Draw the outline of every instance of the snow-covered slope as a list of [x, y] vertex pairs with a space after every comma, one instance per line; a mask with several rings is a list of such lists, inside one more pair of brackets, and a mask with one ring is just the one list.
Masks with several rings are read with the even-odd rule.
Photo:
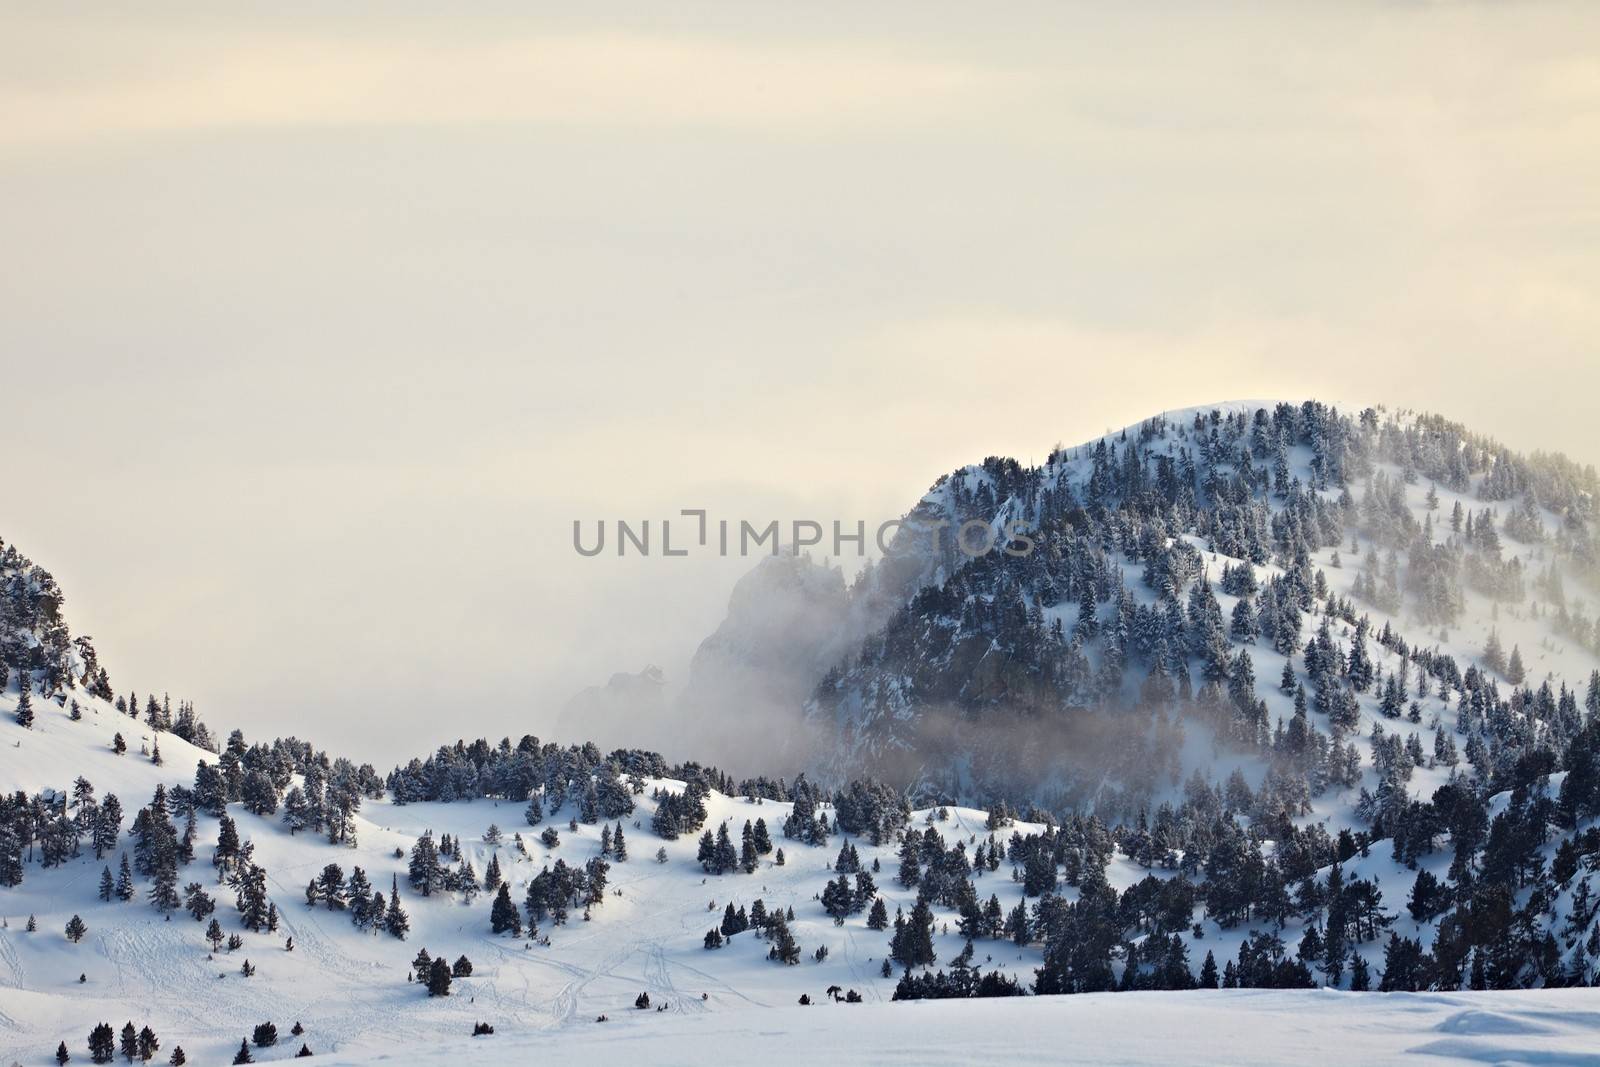
[[[1352, 420], [1320, 406], [1237, 404], [1155, 419], [1027, 468], [996, 458], [941, 479], [910, 513], [902, 550], [842, 595], [836, 575], [796, 560], [777, 561], [736, 600], [737, 620], [708, 644], [724, 681], [780, 663], [779, 694], [844, 645], [807, 708], [828, 790], [772, 778], [735, 783], [717, 771], [628, 751], [491, 741], [452, 744], [381, 779], [299, 741], [212, 746], [188, 721], [184, 740], [137, 703], [124, 715], [89, 643], [69, 637], [50, 578], [8, 549], [0, 567], [0, 652], [9, 664], [0, 709], [0, 1057], [42, 1063], [62, 1040], [80, 1062], [95, 1024], [148, 1026], [196, 1063], [227, 1062], [257, 1024], [273, 1021], [281, 1039], [256, 1059], [289, 1058], [301, 1045], [342, 1062], [422, 1062], [489, 1046], [498, 1058], [569, 1050], [603, 1063], [657, 1048], [660, 1062], [685, 1062], [700, 1043], [765, 1033], [777, 1062], [796, 1044], [846, 1062], [890, 1060], [917, 1038], [916, 1062], [971, 1059], [964, 1026], [1005, 1033], [994, 1047], [1083, 1047], [1092, 1062], [1154, 1062], [1158, 1038], [1134, 1039], [1141, 1003], [1173, 1031], [1246, 1027], [1259, 1043], [1221, 1047], [1202, 1062], [1282, 1062], [1302, 1024], [1333, 1043], [1360, 1013], [1369, 1063], [1414, 1053], [1474, 1060], [1523, 1049], [1559, 1063], [1593, 1036], [1561, 992], [1548, 1002], [1506, 989], [1591, 981], [1600, 951], [1600, 657], [1586, 599], [1596, 582], [1594, 471], [1552, 457], [1525, 460], [1437, 419], [1372, 411]], [[277, 928], [252, 929], [211, 857], [224, 826], [219, 802], [198, 802], [192, 858], [176, 874], [214, 896], [221, 930], [243, 943], [214, 951], [202, 920], [151, 905], [152, 877], [136, 877], [133, 900], [100, 899], [101, 872], [135, 850], [134, 816], [162, 786], [170, 812], [205, 793], [198, 765], [225, 767], [231, 819], [264, 877]], [[928, 908], [935, 968], [969, 967], [1041, 992], [1169, 989], [1201, 984], [1433, 987], [1449, 994], [1369, 1001], [1336, 994], [1217, 991], [935, 1006], [887, 1005], [907, 966], [885, 967], [892, 932], [868, 927], [871, 897], [890, 915]], [[629, 857], [611, 862], [599, 901], [521, 937], [491, 933], [491, 893], [412, 888], [409, 855], [421, 838], [458, 840], [450, 869], [499, 867], [516, 906], [546, 867], [584, 870], [620, 823]], [[665, 840], [652, 829], [659, 806], [704, 787], [705, 831], [763, 820], [776, 846], [745, 871], [709, 874], [694, 830]], [[330, 863], [398, 896], [410, 920], [404, 940], [306, 898]], [[788, 914], [799, 957], [787, 966], [752, 929], [708, 948], [706, 932], [756, 902]], [[1037, 537], [1034, 553], [969, 558], [930, 531], [974, 520], [997, 532], [1018, 520]], [[341, 843], [285, 824], [292, 797], [335, 790], [359, 803]], [[823, 903], [846, 841], [876, 885], [836, 922]], [[124, 810], [116, 845], [96, 860], [80, 780]], [[441, 998], [409, 978], [420, 949], [473, 967]], [[610, 803], [633, 771], [632, 812], [600, 822], [575, 821], [602, 790]], [[750, 730], [739, 766], [758, 769], [775, 730]], [[884, 831], [846, 834], [867, 803]], [[531, 788], [546, 809], [535, 827], [523, 815]], [[886, 775], [907, 797], [853, 778]], [[76, 943], [63, 932], [75, 915], [88, 929]], [[921, 864], [901, 880], [903, 850]]]
[[1088, 994], [1040, 1001], [993, 1000], [788, 1008], [763, 1014], [757, 1033], [742, 1016], [686, 1017], [631, 1016], [573, 1032], [448, 1040], [431, 1050], [332, 1058], [335, 1064], [433, 1067], [489, 1058], [497, 1062], [547, 1062], [558, 1057], [598, 1067], [647, 1063], [669, 1067], [691, 1067], [718, 1056], [736, 1060], [755, 1055], [773, 1067], [806, 1067], [819, 1063], [848, 1067], [910, 1062], [922, 1067], [962, 1067], [979, 1062], [1033, 1067], [1079, 1064], [1101, 1067], [1168, 1067], [1194, 1065], [1341, 1067], [1414, 1063], [1421, 1067], [1469, 1067], [1489, 1063], [1572, 1067], [1593, 1062], [1600, 1026], [1587, 989], [1543, 992], [1357, 995], [1326, 990]]
[[[180, 870], [180, 884], [199, 880], [216, 896], [224, 929], [245, 939], [241, 949], [211, 953], [200, 924], [180, 910], [166, 918], [144, 901], [147, 879], [134, 902], [101, 902], [96, 894], [103, 863], [89, 852], [54, 869], [29, 865], [23, 885], [0, 891], [0, 1061], [40, 1062], [63, 1039], [77, 1057], [94, 1023], [150, 1025], [168, 1049], [180, 1043], [195, 1063], [225, 1063], [257, 1023], [271, 1020], [283, 1035], [275, 1055], [290, 1056], [303, 1039], [318, 1055], [349, 1048], [407, 1049], [490, 1022], [503, 1035], [589, 1025], [601, 1014], [628, 1014], [641, 991], [672, 1013], [700, 1015], [795, 1004], [803, 993], [820, 1002], [831, 984], [858, 991], [867, 1001], [888, 1000], [896, 981], [880, 974], [888, 940], [857, 915], [837, 928], [815, 898], [829, 878], [838, 847], [809, 847], [777, 835], [790, 805], [711, 794], [707, 827], [765, 818], [788, 861], [779, 868], [768, 855], [754, 874], [707, 875], [696, 862], [696, 834], [665, 843], [650, 833], [653, 788], [681, 789], [681, 783], [652, 781], [625, 826], [630, 858], [612, 865], [605, 903], [561, 926], [541, 925], [549, 944], [490, 934], [487, 893], [468, 905], [457, 892], [424, 899], [406, 885], [407, 861], [396, 857], [426, 831], [457, 836], [480, 877], [496, 854], [519, 904], [531, 877], [558, 857], [575, 866], [599, 853], [599, 824], [568, 829], [569, 808], [545, 821], [559, 832], [560, 845], [547, 849], [524, 821], [521, 803], [366, 803], [356, 823], [357, 847], [345, 848], [231, 806], [242, 836], [253, 842], [281, 920], [276, 934], [241, 931], [230, 893], [208, 863], [219, 823], [202, 815], [195, 860]], [[105, 703], [80, 697], [84, 720], [45, 700], [30, 731], [14, 724], [15, 689], [0, 699], [0, 757], [13, 790], [68, 792], [79, 774], [92, 781], [100, 798], [114, 792], [129, 811], [147, 802], [156, 786], [192, 783], [194, 763], [218, 759], [168, 734], [155, 735]], [[356, 930], [345, 913], [305, 905], [304, 886], [329, 863], [363, 867], [374, 885], [385, 890], [397, 876], [412, 928], [404, 941]], [[769, 907], [793, 907], [803, 962], [791, 967], [767, 960], [767, 944], [746, 932], [714, 952], [701, 944], [730, 901], [747, 908], [759, 897]], [[457, 982], [452, 997], [433, 998], [407, 978], [412, 960], [423, 946], [435, 957], [472, 959], [473, 976]], [[939, 826], [948, 838], [984, 837], [983, 813], [955, 808]], [[1040, 960], [1039, 951], [1000, 944], [994, 961], [1026, 979]], [[978, 880], [1010, 909], [1022, 894], [1003, 871]], [[886, 873], [877, 878], [891, 912], [915, 899]], [[895, 869], [895, 848], [856, 842], [864, 861]], [[88, 925], [88, 936], [74, 945], [61, 932], [74, 913]], [[952, 958], [963, 943], [954, 934], [937, 936], [940, 959]], [[507, 842], [495, 850], [481, 840], [491, 822], [501, 826]], [[163, 766], [140, 753], [159, 741]], [[120, 731], [130, 750], [117, 756], [111, 741]], [[287, 1031], [298, 1020], [307, 1032], [291, 1043]], [[238, 972], [247, 957], [258, 970], [248, 979]], [[518, 830], [526, 840], [526, 857], [510, 841]], [[831, 951], [825, 963], [811, 958], [824, 945]], [[24, 932], [31, 914], [39, 929]]]

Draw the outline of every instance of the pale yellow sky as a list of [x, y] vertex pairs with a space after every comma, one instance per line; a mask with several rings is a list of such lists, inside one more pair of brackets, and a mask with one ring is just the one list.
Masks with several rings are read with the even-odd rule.
[[118, 684], [194, 697], [217, 724], [299, 734], [386, 760], [439, 739], [422, 725], [449, 709], [448, 732], [521, 733], [577, 687], [655, 660], [677, 678], [697, 638], [714, 625], [737, 567], [710, 561], [579, 560], [569, 548], [572, 518], [645, 517], [701, 505], [730, 516], [878, 519], [901, 511], [943, 470], [999, 452], [1025, 459], [1163, 409], [1238, 396], [1309, 397], [1436, 409], [1525, 449], [1558, 449], [1595, 461], [1600, 269], [1600, 10], [1581, 4], [1443, 4], [1015, 5], [1003, 17], [965, 5], [647, 5], [597, 16], [524, 4], [476, 7], [471, 20], [404, 4], [276, 5], [253, 16], [193, 3], [64, 15], [59, 5], [11, 4], [0, 20], [0, 350], [12, 492], [0, 532], [59, 574], [77, 627], [95, 635]]

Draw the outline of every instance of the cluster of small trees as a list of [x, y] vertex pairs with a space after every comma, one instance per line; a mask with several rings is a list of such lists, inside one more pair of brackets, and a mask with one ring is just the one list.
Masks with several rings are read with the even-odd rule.
[[452, 980], [471, 977], [474, 966], [465, 955], [459, 956], [452, 965], [443, 957], [434, 958], [422, 947], [412, 962], [410, 977], [417, 983], [425, 985], [430, 997], [442, 997], [451, 995]]
[[[87, 1043], [91, 1062], [98, 1064], [111, 1063], [119, 1053], [129, 1062], [150, 1063], [161, 1046], [155, 1032], [147, 1025], [137, 1029], [130, 1019], [119, 1033], [108, 1023], [99, 1023], [89, 1033]], [[182, 1047], [174, 1047], [168, 1062], [179, 1067], [188, 1061]], [[70, 1054], [64, 1041], [59, 1044], [55, 1058], [62, 1066], [70, 1061]]]
[[707, 931], [704, 938], [704, 947], [709, 950], [721, 949], [737, 935], [753, 929], [759, 938], [769, 942], [768, 958], [789, 965], [799, 964], [801, 949], [788, 925], [795, 919], [793, 908], [768, 911], [763, 900], [757, 897], [747, 912], [742, 904], [736, 911], [731, 901], [727, 905], [720, 925]]
[[708, 829], [699, 840], [697, 859], [706, 872], [719, 875], [736, 870], [749, 874], [757, 869], [761, 857], [772, 852], [773, 848], [764, 819], [757, 819], [753, 825], [748, 819], [743, 827], [740, 847], [736, 850], [733, 845], [726, 820], [720, 824], [714, 837]]
[[397, 876], [392, 876], [390, 893], [387, 901], [381, 890], [372, 886], [364, 870], [359, 866], [354, 866], [347, 880], [340, 865], [329, 863], [306, 887], [306, 902], [309, 907], [321, 906], [331, 911], [345, 911], [358, 929], [375, 933], [382, 931], [402, 941], [409, 929], [409, 917], [400, 901]]

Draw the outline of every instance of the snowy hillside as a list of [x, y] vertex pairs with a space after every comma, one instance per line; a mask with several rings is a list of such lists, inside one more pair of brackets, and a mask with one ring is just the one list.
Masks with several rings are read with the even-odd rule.
[[[45, 1063], [61, 1041], [75, 1062], [87, 1061], [92, 1031], [167, 1061], [179, 1045], [193, 1063], [290, 1058], [302, 1047], [338, 1062], [428, 1062], [491, 1042], [497, 1056], [538, 1055], [553, 1044], [603, 1063], [642, 1055], [685, 1063], [697, 1041], [769, 1034], [766, 1044], [868, 1062], [943, 1034], [953, 1063], [975, 1029], [1020, 1050], [1079, 1042], [1092, 1062], [1155, 1062], [1158, 1044], [1129, 1037], [1149, 1009], [1176, 1033], [1249, 1028], [1263, 1062], [1277, 1062], [1307, 1028], [1354, 1056], [1342, 1032], [1360, 1012], [1372, 1063], [1414, 1053], [1474, 1060], [1528, 1048], [1556, 1063], [1592, 1038], [1592, 1025], [1555, 986], [1594, 984], [1600, 952], [1600, 647], [1586, 600], [1596, 588], [1596, 473], [1557, 457], [1520, 457], [1439, 419], [1370, 411], [1353, 418], [1313, 405], [1230, 405], [1165, 416], [1054, 456], [1038, 469], [995, 458], [942, 478], [909, 514], [901, 551], [843, 591], [836, 573], [793, 560], [770, 563], [735, 596], [736, 615], [705, 647], [703, 687], [719, 701], [759, 694], [760, 728], [724, 731], [742, 769], [794, 751], [777, 722], [818, 671], [801, 729], [814, 736], [812, 776], [743, 778], [643, 751], [510, 738], [451, 742], [386, 774], [306, 742], [211, 732], [188, 705], [118, 692], [88, 641], [69, 634], [54, 580], [7, 545], [0, 576], [0, 1059]], [[1005, 542], [1021, 529], [1034, 550], [967, 555], [946, 535], [972, 521]], [[889, 1000], [988, 1000], [947, 1013]], [[1199, 1062], [1247, 1062], [1231, 1047]], [[627, 684], [604, 706], [624, 716]]]
[[[280, 1044], [253, 1052], [258, 1062], [289, 1056], [301, 1045], [348, 1063], [431, 1062], [418, 1051], [440, 1041], [439, 1063], [493, 1040], [496, 1057], [535, 1055], [556, 1047], [606, 1063], [636, 1057], [643, 1041], [655, 1063], [691, 1063], [707, 1039], [760, 1031], [792, 1038], [795, 1056], [831, 1047], [843, 1062], [882, 1062], [880, 1050], [918, 1041], [949, 1050], [947, 1062], [969, 1062], [975, 1036], [993, 1025], [1010, 1035], [983, 1038], [1038, 1055], [1065, 1040], [1094, 1063], [1155, 1063], [1188, 1025], [1220, 1036], [1241, 1025], [1260, 1036], [1251, 1062], [1229, 1051], [1227, 1061], [1272, 1063], [1312, 1025], [1331, 1038], [1359, 1011], [1374, 1057], [1428, 1046], [1468, 1060], [1530, 1034], [1554, 1050], [1592, 1039], [1591, 1029], [1562, 1002], [1419, 998], [1387, 1025], [1346, 999], [1303, 1001], [1236, 994], [1226, 1000], [1114, 998], [1108, 1006], [1079, 997], [1036, 1010], [988, 1006], [975, 1016], [934, 1014], [902, 1004], [883, 1012], [902, 971], [881, 975], [889, 934], [868, 929], [861, 913], [836, 926], [816, 898], [832, 877], [836, 846], [809, 846], [777, 834], [793, 805], [710, 794], [706, 826], [765, 819], [787, 862], [764, 856], [753, 873], [707, 874], [697, 862], [695, 835], [664, 843], [651, 832], [653, 789], [681, 790], [681, 782], [651, 780], [625, 824], [628, 859], [611, 864], [605, 903], [540, 928], [541, 941], [489, 933], [489, 894], [440, 893], [425, 899], [409, 887], [407, 852], [426, 830], [461, 838], [461, 855], [480, 873], [496, 858], [519, 902], [533, 873], [559, 858], [574, 866], [599, 854], [599, 826], [549, 818], [561, 841], [548, 849], [525, 822], [521, 805], [484, 800], [446, 804], [368, 801], [355, 821], [356, 846], [342, 847], [230, 806], [240, 833], [265, 869], [278, 916], [276, 932], [242, 932], [243, 946], [213, 953], [200, 924], [180, 910], [165, 916], [147, 904], [145, 879], [135, 900], [101, 902], [96, 889], [102, 865], [90, 853], [50, 869], [29, 868], [24, 885], [3, 891], [6, 928], [0, 935], [0, 1057], [31, 1064], [63, 1039], [76, 1054], [95, 1023], [150, 1025], [167, 1051], [180, 1044], [194, 1063], [227, 1063], [259, 1022], [276, 1023]], [[0, 720], [14, 784], [28, 793], [65, 788], [76, 773], [92, 777], [98, 794], [136, 799], [189, 778], [177, 768], [218, 758], [89, 700], [80, 722], [50, 703], [28, 731]], [[411, 926], [405, 940], [356, 929], [346, 912], [305, 904], [304, 886], [330, 863], [363, 868], [375, 887], [398, 881]], [[792, 908], [801, 962], [791, 967], [768, 959], [769, 943], [746, 931], [714, 951], [703, 944], [729, 902], [747, 909], [758, 898], [771, 908]], [[853, 840], [889, 908], [910, 912], [919, 894], [897, 883], [898, 848]], [[981, 811], [913, 811], [910, 823], [971, 847], [992, 840]], [[241, 932], [238, 914], [209, 862], [217, 823], [202, 816], [195, 859], [181, 871], [216, 895], [227, 933]], [[431, 997], [407, 976], [419, 948], [446, 959], [470, 958], [473, 975], [454, 981], [450, 997]], [[979, 937], [975, 964], [1030, 980], [1043, 960], [1041, 947]], [[1193, 948], [1225, 960], [1237, 954], [1247, 931], [1202, 920]], [[933, 945], [941, 966], [962, 952], [958, 912], [936, 906]], [[994, 893], [1005, 912], [1027, 897], [1005, 868], [973, 879], [981, 897]], [[1348, 864], [1348, 875], [1394, 884], [1405, 871], [1378, 856]], [[1106, 869], [1110, 887], [1124, 892], [1148, 873], [1120, 852]], [[1127, 1028], [1156, 1010], [1170, 1035], [1144, 1044], [1129, 1039]], [[71, 915], [82, 916], [89, 933], [75, 945], [60, 932]], [[827, 989], [859, 992], [866, 1005], [831, 1004]], [[495, 1026], [495, 1036], [453, 1042], [480, 1021]], [[500, 824], [506, 843], [492, 848], [481, 839], [490, 824]], [[1359, 946], [1376, 974], [1382, 967], [1378, 943]], [[996, 836], [1037, 833], [1043, 827], [1017, 822]], [[162, 766], [143, 754], [160, 741]], [[650, 995], [650, 1010], [634, 1007], [640, 992]], [[523, 856], [511, 838], [519, 832], [530, 855]], [[119, 731], [130, 751], [112, 750]]]
[[[1402, 640], [1376, 652], [1414, 660], [1417, 654], [1455, 660], [1457, 674], [1482, 661], [1492, 634], [1506, 659], [1518, 651], [1518, 673], [1495, 672], [1497, 682], [1582, 690], [1600, 664], [1600, 645], [1582, 593], [1597, 582], [1595, 472], [1554, 457], [1520, 458], [1449, 423], [1411, 413], [1342, 416], [1336, 409], [1260, 401], [1225, 404], [1170, 413], [1052, 456], [1038, 469], [995, 457], [942, 478], [907, 515], [900, 556], [886, 565], [908, 599], [882, 630], [820, 682], [806, 728], [835, 734], [820, 764], [834, 778], [870, 772], [918, 784], [925, 796], [1031, 798], [1128, 817], [1162, 802], [1194, 769], [1214, 770], [1214, 738], [1293, 721], [1292, 691], [1275, 693], [1286, 658], [1296, 659], [1328, 621], [1334, 643], [1348, 649], [1360, 621], [1364, 642], [1388, 631]], [[1126, 710], [1173, 704], [1145, 692], [1152, 672], [1160, 690], [1205, 704], [1204, 680], [1232, 683], [1219, 656], [1248, 651], [1255, 680], [1255, 724], [1185, 716], [1185, 730], [1205, 735], [1183, 746], [1176, 732], [1139, 731]], [[1417, 696], [1429, 743], [1437, 710], [1447, 726], [1459, 680], [1449, 691]], [[959, 531], [968, 523], [987, 529], [996, 549], [973, 559], [958, 547]], [[1360, 709], [1362, 730], [1380, 718], [1377, 688], [1341, 686]], [[1013, 522], [1028, 539], [1026, 556], [1005, 553]], [[1166, 787], [1138, 768], [1176, 770]], [[1095, 742], [1109, 729], [1115, 735], [1109, 760]], [[1249, 594], [1248, 618], [1235, 621], [1241, 590]], [[1221, 624], [1209, 651], [1206, 611]], [[1298, 676], [1315, 697], [1312, 671]], [[1229, 566], [1249, 577], [1228, 583]]]
[[1093, 994], [1043, 1001], [994, 1000], [784, 1009], [763, 1014], [756, 1037], [743, 1016], [629, 1018], [565, 1035], [528, 1034], [486, 1047], [487, 1038], [446, 1040], [433, 1049], [383, 1055], [334, 1056], [333, 1063], [352, 1065], [449, 1065], [472, 1059], [522, 1061], [562, 1054], [596, 1067], [639, 1064], [685, 1067], [706, 1063], [707, 1050], [760, 1049], [760, 1062], [778, 1067], [823, 1063], [847, 1067], [911, 1061], [922, 1067], [953, 1067], [986, 1061], [1040, 1067], [1067, 1063], [1114, 1067], [1171, 1067], [1175, 1064], [1226, 1064], [1235, 1067], [1348, 1067], [1352, 1064], [1416, 1063], [1419, 1067], [1469, 1067], [1485, 1063], [1565, 1065], [1591, 1064], [1600, 1029], [1588, 991], [1570, 990], [1529, 993], [1398, 994], [1375, 996], [1307, 990], [1167, 993]]
[[[145, 900], [151, 884], [140, 877], [135, 900], [102, 902], [96, 894], [101, 870], [133, 847], [126, 837], [100, 862], [89, 851], [50, 869], [29, 865], [23, 885], [0, 891], [7, 929], [0, 933], [0, 1054], [33, 1063], [63, 1038], [76, 1051], [97, 1021], [149, 1023], [167, 1048], [180, 1043], [194, 1063], [224, 1062], [258, 1022], [274, 1021], [288, 1056], [303, 1040], [315, 1050], [407, 1047], [489, 1022], [503, 1033], [559, 1028], [630, 1013], [640, 992], [671, 1013], [698, 1014], [795, 1004], [803, 993], [820, 1002], [830, 985], [856, 990], [870, 1003], [889, 999], [897, 979], [881, 976], [888, 935], [866, 929], [864, 914], [836, 927], [815, 898], [831, 877], [838, 847], [810, 847], [778, 834], [792, 805], [709, 795], [707, 827], [763, 819], [773, 826], [774, 850], [753, 873], [707, 874], [696, 861], [697, 833], [664, 842], [651, 831], [652, 789], [682, 790], [682, 783], [651, 780], [624, 824], [628, 859], [611, 863], [605, 897], [586, 922], [581, 907], [562, 924], [540, 923], [540, 941], [490, 934], [490, 894], [439, 893], [425, 899], [408, 884], [408, 852], [424, 832], [460, 838], [462, 856], [481, 875], [496, 858], [520, 907], [533, 874], [559, 859], [574, 867], [599, 854], [600, 825], [567, 823], [575, 804], [530, 828], [521, 802], [365, 803], [355, 821], [355, 847], [329, 845], [322, 834], [286, 832], [280, 818], [260, 818], [231, 805], [230, 814], [266, 872], [278, 930], [242, 932], [230, 891], [209, 862], [219, 823], [201, 816], [194, 860], [180, 870], [180, 882], [200, 881], [216, 899], [225, 931], [244, 936], [240, 949], [212, 953], [201, 924], [179, 909], [165, 916]], [[0, 700], [0, 732], [10, 784], [28, 793], [68, 792], [79, 774], [93, 782], [98, 798], [115, 793], [131, 811], [163, 783], [171, 790], [193, 780], [192, 766], [218, 758], [167, 734], [156, 735], [108, 705], [81, 698], [82, 722], [47, 701], [29, 731], [14, 724], [15, 692]], [[372, 884], [385, 891], [396, 878], [411, 926], [404, 940], [355, 928], [347, 911], [306, 906], [305, 885], [330, 863], [363, 868]], [[727, 903], [748, 909], [759, 898], [770, 908], [791, 908], [802, 961], [792, 967], [767, 960], [768, 944], [745, 932], [717, 951], [704, 948], [704, 933], [721, 922]], [[465, 954], [474, 970], [443, 999], [406, 980], [418, 949], [452, 961]], [[867, 868], [877, 858], [886, 871], [875, 876], [888, 908], [910, 911], [917, 893], [896, 885], [897, 847], [854, 841]], [[1025, 979], [1040, 962], [1039, 951], [1002, 943], [979, 954]], [[955, 808], [937, 827], [954, 841], [985, 838], [983, 813]], [[1003, 871], [977, 879], [1008, 910], [1022, 898], [1021, 889]], [[940, 960], [954, 958], [962, 946], [948, 911], [940, 911], [953, 933], [934, 935]], [[75, 913], [88, 925], [88, 935], [74, 945], [61, 932]], [[482, 840], [489, 825], [498, 823], [506, 840], [497, 848]], [[1143, 874], [1124, 862], [1112, 874], [1126, 883]], [[560, 844], [550, 849], [537, 834], [555, 827]], [[162, 766], [140, 752], [159, 742]], [[118, 731], [130, 747], [124, 756], [112, 751]], [[287, 1031], [298, 1020], [307, 1031], [291, 1043]], [[257, 970], [251, 978], [239, 974], [247, 958]], [[527, 856], [513, 843], [520, 831]], [[24, 932], [31, 914], [39, 929]]]

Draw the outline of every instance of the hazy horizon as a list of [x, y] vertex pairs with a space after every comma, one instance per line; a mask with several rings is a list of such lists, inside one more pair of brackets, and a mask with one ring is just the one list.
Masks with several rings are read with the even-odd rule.
[[676, 682], [749, 561], [581, 558], [571, 548], [572, 520], [659, 518], [701, 506], [727, 518], [879, 520], [899, 515], [943, 472], [997, 453], [1027, 461], [1165, 410], [1249, 396], [1434, 410], [1521, 451], [1558, 451], [1595, 463], [1600, 83], [1592, 57], [1600, 11], [1583, 5], [1369, 4], [1300, 10], [1242, 4], [1206, 16], [1180, 5], [1143, 13], [1025, 5], [1003, 23], [957, 7], [639, 10], [607, 20], [511, 5], [444, 20], [413, 4], [326, 11], [297, 3], [245, 18], [194, 4], [94, 18], [23, 3], [1, 15], [0, 225], [13, 252], [0, 271], [0, 324], [13, 504], [0, 513], [0, 535], [58, 576], [72, 628], [94, 637], [116, 687], [193, 699], [213, 727], [298, 736], [382, 765], [460, 736], [542, 733], [574, 691], [655, 662]]

